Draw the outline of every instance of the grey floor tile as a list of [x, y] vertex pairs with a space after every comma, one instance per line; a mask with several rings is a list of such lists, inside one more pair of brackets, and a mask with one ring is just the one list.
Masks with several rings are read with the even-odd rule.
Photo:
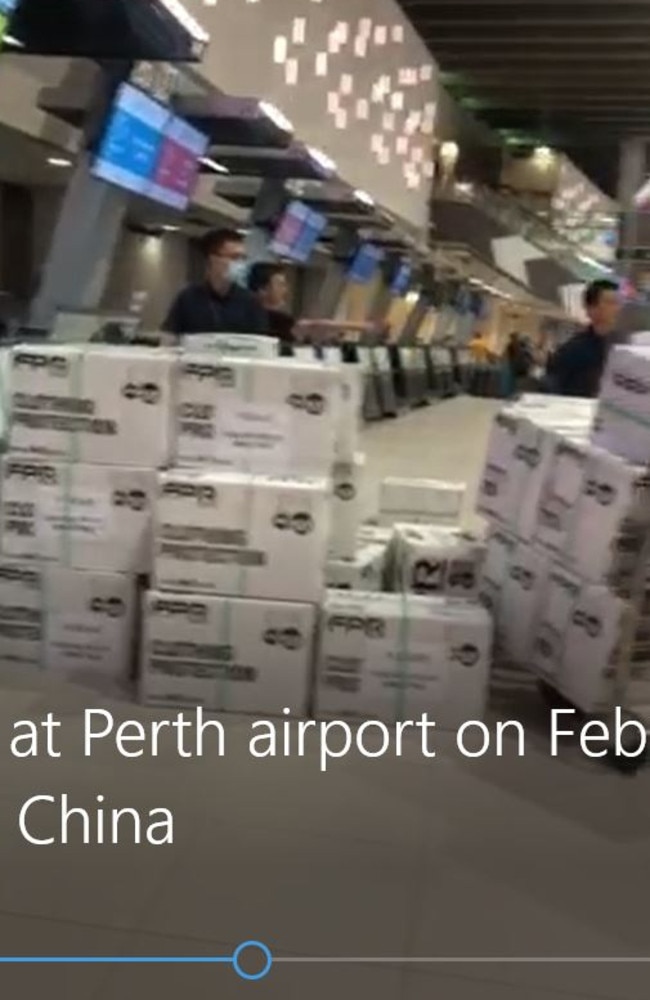
[[408, 851], [381, 845], [309, 836], [300, 831], [273, 831], [263, 824], [254, 829], [207, 826], [156, 896], [141, 925], [144, 931], [207, 940], [246, 940], [252, 937], [267, 942], [272, 949], [310, 955], [339, 955], [363, 951], [376, 956], [406, 945], [405, 925], [418, 871]]

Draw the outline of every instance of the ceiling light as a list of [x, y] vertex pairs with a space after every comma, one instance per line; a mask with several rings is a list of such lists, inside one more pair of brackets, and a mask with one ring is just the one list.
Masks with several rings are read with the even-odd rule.
[[68, 168], [73, 165], [71, 160], [67, 158], [54, 156], [50, 156], [47, 160], [48, 165], [58, 168]]
[[460, 150], [458, 144], [453, 141], [448, 141], [442, 143], [440, 150], [440, 158], [446, 165], [453, 166], [458, 160]]
[[18, 48], [25, 48], [25, 43], [10, 34], [5, 34], [3, 40], [3, 45]]
[[541, 165], [550, 165], [554, 158], [554, 152], [550, 147], [542, 145], [535, 148], [533, 155], [534, 160]]
[[356, 189], [353, 193], [355, 199], [360, 202], [370, 207], [373, 207], [375, 203], [371, 195], [364, 191], [360, 189]]
[[307, 147], [307, 152], [310, 158], [319, 166], [328, 173], [335, 173], [337, 169], [336, 163], [325, 153], [314, 147]]
[[166, 224], [161, 225], [161, 229], [165, 232], [171, 233], [180, 231], [180, 226], [176, 225]]
[[210, 36], [196, 20], [189, 13], [179, 0], [162, 0], [163, 6], [165, 6], [169, 12], [185, 29], [195, 41], [205, 44], [210, 41]]
[[228, 174], [229, 170], [227, 167], [211, 158], [207, 156], [199, 158], [199, 163], [216, 173], [223, 174]]

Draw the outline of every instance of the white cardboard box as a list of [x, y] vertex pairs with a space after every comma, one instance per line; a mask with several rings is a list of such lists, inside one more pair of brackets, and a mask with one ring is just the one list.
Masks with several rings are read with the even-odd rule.
[[381, 525], [393, 525], [399, 522], [413, 524], [421, 523], [457, 525], [460, 521], [466, 488], [464, 484], [421, 479], [407, 479], [395, 477], [389, 477], [380, 482], [379, 517]]
[[477, 512], [525, 540], [532, 540], [536, 530], [538, 509], [543, 488], [554, 460], [556, 447], [560, 443], [577, 447], [586, 446], [588, 438], [588, 425], [582, 415], [573, 421], [567, 417], [563, 426], [559, 417], [543, 421], [538, 412], [533, 420], [514, 405], [498, 414], [492, 425], [486, 458], [477, 496]]
[[555, 565], [549, 571], [541, 602], [533, 642], [531, 665], [534, 672], [550, 682], [577, 707], [586, 712], [594, 712], [604, 710], [611, 706], [615, 666], [621, 632], [629, 610], [625, 603], [604, 586], [585, 583], [576, 576]]
[[331, 559], [353, 559], [357, 548], [357, 539], [362, 517], [362, 503], [361, 494], [366, 455], [357, 454], [351, 462], [336, 461], [332, 471], [332, 495], [331, 532], [329, 552]]
[[442, 728], [454, 728], [471, 719], [480, 719], [485, 712], [492, 641], [492, 627], [488, 612], [476, 604], [405, 595], [328, 591], [322, 614], [317, 667], [316, 705], [318, 715], [371, 718], [389, 721], [418, 718], [425, 711]]
[[136, 603], [135, 578], [120, 574], [83, 572], [55, 567], [42, 567], [32, 564], [3, 559], [0, 563], [0, 667], [34, 667], [54, 673], [74, 682], [85, 683], [101, 678], [119, 681], [128, 679], [133, 656]]
[[387, 551], [386, 544], [367, 543], [359, 547], [352, 559], [347, 560], [337, 559], [330, 559], [326, 566], [326, 586], [331, 589], [346, 590], [359, 590], [367, 592], [381, 592], [383, 585]]
[[140, 684], [141, 697], [145, 703], [157, 706], [200, 706], [211, 710], [280, 715], [286, 706], [294, 714], [306, 714], [308, 704], [316, 611], [314, 606], [298, 603], [245, 600], [151, 591], [145, 595]]
[[646, 469], [628, 464], [616, 456], [592, 446], [578, 446], [560, 440], [556, 446], [540, 496], [534, 541], [555, 555], [559, 561], [592, 582], [610, 582], [614, 585], [622, 576], [628, 576], [636, 570], [634, 555], [639, 559], [643, 554], [643, 540], [649, 527], [648, 474]]
[[170, 590], [309, 602], [318, 602], [322, 597], [329, 533], [330, 502], [328, 481], [254, 476], [241, 473], [219, 473], [176, 468], [160, 475], [154, 527], [154, 573], [157, 587]]
[[157, 468], [168, 464], [172, 448], [172, 399], [176, 361], [173, 353], [157, 349], [106, 347], [86, 347], [59, 344], [34, 346], [23, 345], [12, 348], [10, 429], [10, 448], [25, 454], [73, 462]]
[[301, 364], [280, 359], [276, 361], [220, 358], [210, 353], [186, 352], [180, 359], [176, 413], [176, 463], [187, 466], [208, 465], [225, 470], [275, 474], [329, 475], [335, 456], [336, 436], [340, 418], [341, 388], [338, 370], [316, 362]]
[[601, 386], [598, 410], [594, 427], [593, 441], [597, 445], [634, 463], [650, 465], [650, 346], [616, 346], [610, 353]]
[[488, 534], [485, 557], [482, 564], [479, 585], [479, 600], [494, 617], [497, 624], [497, 634], [501, 615], [501, 609], [502, 595], [510, 565], [515, 553], [518, 539], [499, 528], [495, 528]]
[[2, 485], [0, 493], [0, 552], [7, 557], [57, 563], [69, 568], [130, 573], [146, 573], [151, 571], [152, 520], [153, 503], [157, 489], [156, 472], [127, 467], [59, 463], [8, 452], [0, 461]]
[[550, 567], [550, 559], [547, 555], [520, 541], [511, 552], [504, 580], [501, 586], [496, 625], [501, 653], [510, 661], [522, 667], [528, 667], [532, 653], [532, 646]]
[[475, 537], [459, 530], [427, 525], [396, 524], [393, 550], [394, 588], [398, 591], [434, 596], [443, 596], [476, 599], [482, 563], [485, 555], [485, 544]]

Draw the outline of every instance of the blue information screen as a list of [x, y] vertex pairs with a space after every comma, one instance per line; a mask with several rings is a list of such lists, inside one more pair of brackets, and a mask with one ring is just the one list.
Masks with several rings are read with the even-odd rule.
[[384, 254], [383, 250], [379, 247], [373, 244], [368, 243], [361, 246], [353, 260], [348, 272], [348, 279], [352, 282], [358, 284], [366, 284], [372, 281], [383, 258]]
[[326, 218], [321, 214], [311, 211], [304, 224], [296, 241], [291, 249], [291, 255], [294, 260], [304, 263], [308, 260], [319, 238], [322, 234], [326, 226]]
[[408, 290], [410, 284], [412, 273], [412, 267], [408, 261], [402, 261], [397, 270], [392, 283], [390, 291], [394, 296], [404, 296]]
[[294, 201], [288, 205], [278, 226], [270, 246], [271, 251], [279, 255], [298, 262], [306, 262], [311, 254], [318, 239], [326, 227], [327, 221], [325, 217], [309, 208], [304, 202]]
[[141, 91], [125, 83], [119, 91], [92, 168], [93, 175], [138, 194], [145, 194], [155, 174], [163, 143], [165, 127], [171, 117], [170, 111]]

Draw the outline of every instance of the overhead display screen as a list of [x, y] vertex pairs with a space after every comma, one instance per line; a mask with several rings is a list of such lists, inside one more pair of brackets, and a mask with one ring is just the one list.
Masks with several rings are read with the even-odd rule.
[[412, 268], [409, 261], [402, 261], [398, 267], [392, 282], [390, 290], [392, 295], [401, 297], [405, 295], [409, 288], [412, 274]]
[[372, 281], [384, 256], [384, 251], [379, 247], [370, 243], [361, 245], [352, 262], [348, 272], [348, 279], [352, 282], [358, 284], [367, 284]]
[[154, 174], [162, 146], [164, 130], [170, 116], [169, 110], [136, 88], [124, 83], [119, 90], [103, 135], [92, 169], [94, 175], [118, 186], [144, 196]]
[[202, 133], [193, 128], [180, 118], [173, 116], [166, 125], [150, 189], [147, 193], [149, 197], [183, 211], [187, 206], [194, 188], [199, 170], [199, 159], [205, 155], [209, 139]]
[[326, 217], [312, 210], [307, 204], [299, 201], [293, 201], [287, 207], [280, 221], [270, 245], [270, 250], [277, 255], [285, 257], [300, 263], [306, 262], [310, 256], [327, 223]]
[[92, 166], [94, 176], [132, 192], [181, 210], [187, 207], [195, 184], [199, 168], [199, 161], [207, 149], [208, 138], [171, 113], [170, 110], [139, 89], [125, 83], [118, 91]]

